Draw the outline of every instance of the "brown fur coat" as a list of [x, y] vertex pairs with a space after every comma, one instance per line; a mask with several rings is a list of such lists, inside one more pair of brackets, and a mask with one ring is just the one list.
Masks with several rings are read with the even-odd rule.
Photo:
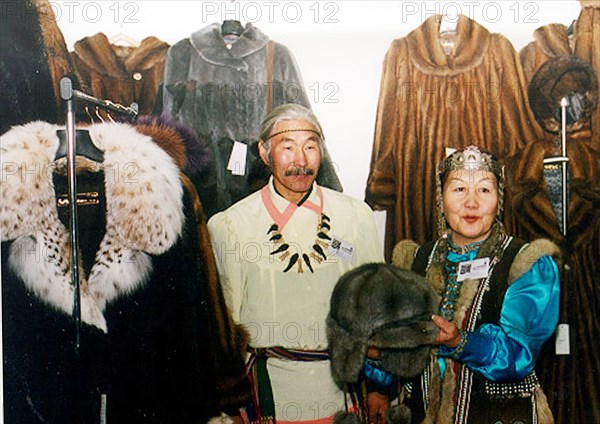
[[161, 80], [162, 81], [166, 55], [169, 45], [155, 37], [146, 37], [138, 47], [111, 45], [105, 34], [99, 33], [93, 36], [86, 37], [76, 42], [72, 54], [79, 80], [83, 91], [96, 97], [110, 100], [128, 107], [133, 102], [138, 103], [140, 115], [152, 112]]
[[[534, 31], [534, 40], [522, 49], [519, 54], [526, 81], [529, 82], [537, 70], [549, 59], [563, 55], [574, 54], [588, 61], [599, 75], [600, 72], [600, 0], [583, 2], [583, 7], [575, 25], [572, 36], [568, 36], [566, 26], [559, 24], [552, 24], [541, 27]], [[591, 123], [592, 131], [596, 134], [600, 134], [600, 102], [592, 116]]]
[[517, 55], [509, 41], [501, 35], [491, 33], [474, 21], [464, 16], [459, 20], [453, 55], [445, 55], [439, 40], [440, 16], [432, 16], [404, 38], [395, 40], [387, 52], [384, 64], [370, 171], [366, 191], [366, 202], [378, 209], [390, 209], [395, 212], [394, 229], [386, 235], [395, 242], [404, 239], [411, 239], [421, 243], [434, 238], [435, 220], [435, 164], [445, 158], [445, 147], [461, 148], [473, 144], [502, 157], [513, 153], [528, 142], [539, 138], [541, 131], [528, 108], [524, 79]]
[[532, 240], [540, 237], [549, 238], [561, 248], [567, 267], [561, 279], [561, 303], [560, 322], [570, 324], [570, 355], [554, 355], [554, 344], [550, 342], [538, 361], [537, 370], [557, 423], [575, 423], [600, 422], [600, 406], [597, 400], [600, 396], [600, 349], [596, 340], [600, 330], [598, 315], [600, 308], [600, 292], [597, 282], [600, 271], [600, 154], [598, 150], [600, 139], [597, 135], [592, 138], [589, 130], [570, 135], [570, 141], [567, 147], [570, 173], [567, 236], [561, 233], [558, 221], [549, 198], [543, 171], [543, 158], [556, 155], [551, 141], [541, 141], [529, 145], [515, 155], [506, 159], [506, 199], [505, 218], [507, 231], [525, 240]]

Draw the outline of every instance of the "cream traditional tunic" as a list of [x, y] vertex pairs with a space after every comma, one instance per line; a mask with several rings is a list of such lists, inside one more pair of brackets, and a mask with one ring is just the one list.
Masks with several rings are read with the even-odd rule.
[[[315, 184], [308, 199], [299, 208], [275, 192], [272, 180], [262, 191], [255, 192], [226, 210], [212, 217], [208, 224], [226, 299], [235, 321], [245, 325], [250, 335], [249, 345], [256, 348], [279, 346], [292, 349], [311, 350], [327, 350], [325, 320], [329, 310], [331, 293], [340, 276], [349, 270], [367, 262], [384, 262], [379, 239], [371, 209], [363, 202]], [[331, 378], [329, 361], [299, 362], [270, 358], [267, 365], [273, 391], [277, 421], [311, 421], [330, 416], [344, 408], [343, 394]], [[314, 258], [313, 246], [317, 237], [321, 209], [329, 219], [330, 230], [326, 231], [331, 238], [342, 242], [341, 247], [353, 250], [343, 258], [327, 252], [327, 260], [320, 263]], [[282, 254], [270, 255], [283, 243], [275, 243], [268, 240], [274, 233], [267, 233], [277, 219], [284, 242], [290, 245], [290, 255], [281, 260]], [[309, 255], [313, 273], [303, 260], [301, 273], [297, 262], [284, 274], [290, 258], [294, 253]]]

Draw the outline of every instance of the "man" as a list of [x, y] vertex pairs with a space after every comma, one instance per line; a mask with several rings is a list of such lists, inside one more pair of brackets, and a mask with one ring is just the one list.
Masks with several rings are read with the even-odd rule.
[[272, 176], [266, 186], [213, 217], [208, 223], [226, 298], [235, 321], [245, 326], [249, 334], [248, 365], [258, 401], [246, 409], [247, 419], [252, 422], [266, 422], [276, 419], [278, 423], [327, 421], [345, 406], [344, 394], [333, 381], [327, 349], [325, 318], [329, 310], [331, 293], [340, 276], [349, 270], [367, 262], [383, 262], [383, 256], [371, 209], [363, 202], [315, 184], [324, 141], [321, 126], [311, 111], [300, 105], [288, 104], [277, 107], [264, 121], [258, 146], [260, 157], [271, 170]]

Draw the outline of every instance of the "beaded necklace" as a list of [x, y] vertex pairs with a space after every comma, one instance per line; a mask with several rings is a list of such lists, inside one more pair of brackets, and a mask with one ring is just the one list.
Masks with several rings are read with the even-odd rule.
[[290, 244], [287, 243], [282, 233], [283, 229], [296, 210], [299, 206], [290, 202], [284, 212], [280, 213], [275, 206], [270, 196], [268, 185], [261, 190], [262, 201], [274, 222], [269, 228], [267, 234], [269, 241], [274, 244], [274, 250], [269, 254], [275, 256], [279, 255], [278, 258], [281, 262], [287, 262], [282, 272], [288, 272], [297, 264], [297, 273], [304, 273], [304, 263], [311, 273], [314, 273], [313, 261], [319, 264], [328, 259], [326, 253], [332, 238], [328, 234], [331, 229], [331, 224], [330, 219], [323, 211], [324, 204], [322, 190], [317, 186], [317, 191], [320, 201], [320, 205], [317, 205], [307, 199], [301, 206], [306, 207], [319, 215], [319, 220], [317, 224], [315, 241], [309, 250], [308, 254], [301, 251], [290, 253]]
[[[451, 261], [446, 258], [445, 267], [447, 278], [440, 306], [440, 316], [449, 321], [453, 319], [458, 298], [463, 281], [457, 281], [457, 271], [458, 263]], [[463, 255], [473, 251], [477, 251], [481, 246], [482, 242], [478, 242], [472, 243], [463, 247], [456, 245], [450, 240], [448, 240], [448, 250], [455, 253]]]

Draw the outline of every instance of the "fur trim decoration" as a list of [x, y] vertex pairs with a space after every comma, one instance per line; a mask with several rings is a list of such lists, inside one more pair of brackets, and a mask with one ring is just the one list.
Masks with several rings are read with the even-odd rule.
[[396, 266], [402, 269], [411, 269], [415, 256], [419, 247], [418, 244], [411, 240], [402, 240], [396, 244], [393, 250], [392, 257], [392, 263]]
[[510, 284], [519, 278], [527, 272], [535, 262], [543, 256], [552, 256], [560, 265], [562, 261], [561, 256], [561, 252], [558, 246], [553, 242], [547, 239], [537, 239], [530, 243], [525, 245], [519, 252], [515, 258], [509, 271], [508, 282]]
[[555, 421], [546, 396], [541, 386], [537, 386], [534, 391], [533, 395], [535, 400], [536, 408], [537, 419], [539, 424], [554, 424]]
[[[107, 332], [106, 324], [101, 312], [107, 302], [134, 290], [147, 280], [152, 270], [150, 255], [162, 254], [171, 247], [180, 235], [184, 222], [181, 184], [177, 167], [171, 158], [148, 137], [137, 132], [131, 125], [108, 123], [88, 126], [93, 143], [104, 152], [105, 159], [102, 165], [105, 175], [106, 207], [106, 230], [87, 280], [82, 276], [82, 320]], [[1, 189], [3, 202], [0, 208], [0, 228], [3, 241], [15, 240], [10, 249], [9, 264], [31, 290], [44, 301], [70, 315], [72, 310], [73, 288], [71, 284], [69, 236], [56, 211], [52, 173], [54, 169], [54, 158], [59, 142], [56, 133], [58, 126], [39, 121], [12, 128], [0, 138], [3, 182]]]
[[437, 328], [430, 319], [437, 307], [433, 292], [425, 279], [413, 272], [399, 269], [391, 265], [374, 263], [360, 266], [341, 277], [332, 294], [330, 312], [327, 318], [327, 332], [334, 379], [339, 383], [352, 383], [357, 381], [364, 362], [367, 346], [371, 345], [380, 349], [382, 365], [385, 369], [402, 377], [410, 377], [418, 374], [425, 367], [429, 354], [429, 344], [435, 339]]

